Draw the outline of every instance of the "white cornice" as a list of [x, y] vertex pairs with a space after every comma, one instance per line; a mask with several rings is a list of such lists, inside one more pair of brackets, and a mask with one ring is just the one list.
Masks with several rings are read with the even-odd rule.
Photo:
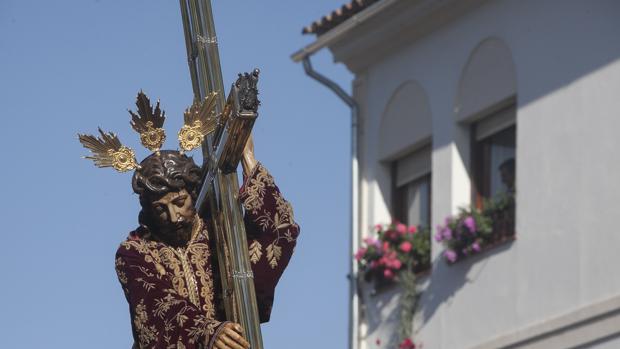
[[299, 61], [321, 49], [327, 47], [333, 52], [335, 61], [344, 63], [352, 71], [356, 73], [362, 70], [370, 64], [403, 45], [414, 41], [458, 17], [488, 0], [384, 0], [378, 2], [319, 37], [312, 43], [292, 55], [292, 60]]
[[335, 61], [344, 63], [353, 72], [358, 72], [389, 54], [425, 36], [482, 4], [488, 0], [402, 0], [388, 10], [378, 14], [364, 26], [360, 26], [349, 32], [347, 36], [329, 46], [334, 55]]

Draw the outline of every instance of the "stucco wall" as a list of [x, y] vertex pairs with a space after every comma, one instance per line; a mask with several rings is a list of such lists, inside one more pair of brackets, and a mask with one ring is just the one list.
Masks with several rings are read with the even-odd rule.
[[612, 338], [606, 338], [595, 343], [590, 344], [576, 349], [615, 349], [620, 348], [620, 337], [616, 337]]
[[[380, 163], [380, 121], [390, 99], [402, 82], [414, 80], [427, 95], [432, 118], [433, 156], [432, 193], [433, 227], [470, 200], [468, 129], [455, 121], [458, 113], [459, 84], [471, 53], [486, 39], [494, 38], [507, 45], [515, 68], [517, 99], [517, 241], [449, 267], [439, 259], [441, 245], [433, 244], [434, 264], [432, 274], [425, 281], [421, 307], [416, 322], [416, 339], [429, 348], [469, 348], [574, 309], [620, 294], [620, 275], [615, 268], [620, 242], [616, 219], [620, 213], [620, 136], [620, 20], [620, 1], [538, 1], [507, 0], [491, 1], [410, 45], [390, 54], [358, 75], [356, 88], [364, 90], [361, 142], [361, 227], [366, 230], [377, 223], [389, 221], [390, 169]], [[375, 339], [387, 336], [394, 321], [363, 326], [366, 348], [376, 348]], [[375, 305], [394, 302], [394, 294], [388, 293], [365, 298], [368, 316], [376, 318], [387, 309]], [[608, 348], [610, 344], [594, 344], [588, 347]]]

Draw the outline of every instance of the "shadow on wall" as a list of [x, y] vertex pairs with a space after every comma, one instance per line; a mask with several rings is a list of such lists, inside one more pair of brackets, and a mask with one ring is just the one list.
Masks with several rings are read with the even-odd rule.
[[392, 348], [398, 347], [398, 338], [397, 327], [388, 333], [383, 332], [381, 324], [390, 323], [397, 324], [400, 319], [400, 310], [398, 306], [401, 292], [400, 287], [393, 285], [387, 287], [374, 294], [374, 288], [368, 284], [360, 288], [363, 292], [362, 297], [365, 315], [367, 322], [367, 331], [368, 335], [367, 339], [373, 343], [380, 338], [384, 341], [377, 347]]
[[[486, 265], [490, 262], [492, 256], [508, 250], [515, 241], [510, 241], [477, 255], [473, 255], [453, 265], [448, 265], [442, 257], [435, 259], [432, 269], [432, 273], [420, 279], [420, 297], [415, 317], [423, 324], [433, 317], [441, 304], [450, 307], [450, 300], [465, 284], [474, 284], [485, 270]], [[400, 310], [399, 303], [401, 292], [400, 287], [395, 284], [382, 288], [378, 291], [369, 283], [360, 280], [360, 286], [364, 317], [367, 325], [367, 336], [365, 340], [372, 345], [380, 338], [381, 342], [377, 347], [392, 348], [398, 348], [398, 324], [400, 320]], [[474, 275], [469, 275], [471, 267], [477, 263], [481, 264]], [[385, 326], [385, 324], [393, 324], [393, 326]], [[415, 323], [421, 323], [416, 319]]]
[[[484, 271], [486, 266], [490, 261], [492, 256], [503, 252], [511, 248], [513, 241], [511, 241], [498, 246], [492, 250], [486, 251], [477, 255], [473, 255], [463, 260], [452, 265], [448, 265], [441, 256], [435, 260], [432, 267], [433, 272], [429, 275], [428, 284], [422, 291], [417, 313], [421, 314], [423, 323], [425, 323], [434, 316], [441, 304], [450, 305], [450, 298], [454, 296], [464, 285], [476, 283], [477, 280]], [[469, 275], [469, 271], [475, 263], [481, 263], [481, 266], [474, 275]]]

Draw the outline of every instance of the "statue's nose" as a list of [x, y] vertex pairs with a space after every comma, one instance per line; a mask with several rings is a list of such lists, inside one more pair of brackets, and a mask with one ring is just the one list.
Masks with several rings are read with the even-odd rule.
[[179, 214], [176, 212], [175, 208], [171, 205], [169, 205], [168, 208], [170, 221], [173, 223], [175, 223], [177, 222], [179, 218]]

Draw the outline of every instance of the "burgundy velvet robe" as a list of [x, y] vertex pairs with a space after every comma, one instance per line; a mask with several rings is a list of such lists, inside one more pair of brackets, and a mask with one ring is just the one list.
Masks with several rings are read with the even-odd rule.
[[[212, 348], [215, 337], [223, 325], [220, 298], [215, 296], [217, 285], [214, 281], [218, 271], [213, 258], [207, 229], [199, 228], [186, 248], [175, 248], [160, 242], [148, 239], [148, 233], [140, 229], [131, 233], [127, 240], [120, 244], [116, 256], [116, 271], [129, 305], [135, 348], [156, 348], [177, 349]], [[253, 272], [261, 322], [268, 321], [271, 310], [276, 285], [291, 257], [299, 231], [299, 226], [295, 223], [291, 206], [282, 196], [272, 177], [262, 165], [258, 164], [242, 186], [240, 195], [245, 211], [245, 220], [251, 263]]]

